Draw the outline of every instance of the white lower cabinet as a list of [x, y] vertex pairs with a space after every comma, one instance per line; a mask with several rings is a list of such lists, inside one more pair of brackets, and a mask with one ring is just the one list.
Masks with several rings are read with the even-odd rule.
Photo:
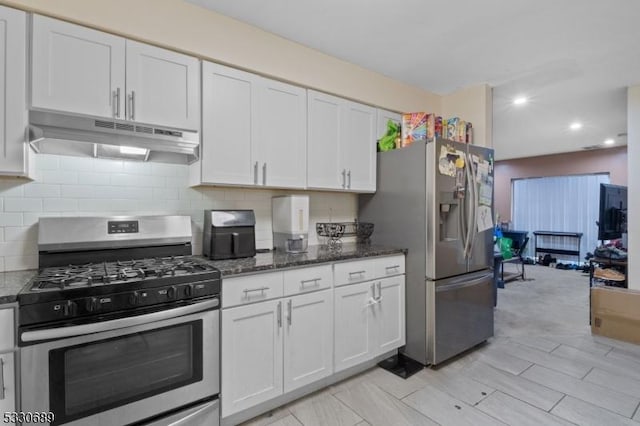
[[377, 298], [378, 302], [372, 306], [373, 319], [369, 323], [372, 328], [369, 333], [376, 337], [374, 351], [374, 356], [380, 355], [402, 346], [406, 343], [405, 332], [405, 275], [400, 275], [394, 277], [381, 279], [376, 283], [377, 287]]
[[332, 374], [333, 339], [332, 310], [332, 291], [327, 290], [231, 308], [222, 310], [222, 416], [225, 417], [313, 382]]
[[283, 340], [282, 317], [282, 300], [271, 300], [222, 310], [222, 367], [221, 371], [222, 385], [222, 416], [224, 417], [268, 400], [282, 394], [283, 382], [282, 344]]
[[16, 394], [15, 381], [15, 367], [14, 360], [15, 356], [13, 352], [7, 352], [9, 353], [0, 354], [0, 413], [16, 412], [15, 398]]
[[372, 319], [371, 307], [373, 302], [372, 281], [335, 288], [335, 331], [335, 371], [337, 372], [364, 362], [373, 357], [373, 344], [371, 340], [370, 323]]

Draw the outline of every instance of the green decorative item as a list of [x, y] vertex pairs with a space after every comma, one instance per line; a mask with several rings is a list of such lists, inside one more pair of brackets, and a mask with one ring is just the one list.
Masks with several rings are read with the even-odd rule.
[[504, 260], [506, 260], [511, 259], [512, 255], [512, 239], [510, 238], [503, 237], [498, 239], [499, 248]]
[[380, 152], [384, 152], [392, 150], [396, 148], [396, 141], [400, 136], [400, 125], [396, 123], [389, 119], [387, 125], [387, 131], [385, 135], [381, 137], [378, 141], [378, 149]]

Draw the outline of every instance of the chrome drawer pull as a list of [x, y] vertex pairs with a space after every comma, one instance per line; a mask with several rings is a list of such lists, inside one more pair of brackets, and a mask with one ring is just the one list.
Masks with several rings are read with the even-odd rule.
[[245, 289], [243, 290], [244, 294], [244, 297], [247, 298], [249, 293], [254, 292], [260, 292], [263, 294], [265, 294], [263, 293], [271, 288], [269, 287], [260, 287], [262, 288], [250, 289]]
[[301, 287], [303, 287], [308, 283], [312, 283], [317, 286], [321, 280], [321, 278], [314, 278], [312, 279], [302, 280], [300, 281], [301, 285]]
[[366, 271], [365, 270], [361, 270], [359, 271], [349, 272], [349, 276], [351, 277], [353, 275], [362, 275], [366, 273]]
[[277, 323], [279, 328], [282, 327], [282, 302], [280, 301], [277, 306]]
[[288, 325], [291, 326], [292, 322], [292, 301], [290, 298], [288, 301]]
[[4, 400], [5, 398], [4, 376], [4, 359], [0, 357], [0, 400]]
[[393, 266], [389, 266], [385, 267], [385, 270], [389, 270], [396, 269], [400, 268], [400, 265], [391, 265]]

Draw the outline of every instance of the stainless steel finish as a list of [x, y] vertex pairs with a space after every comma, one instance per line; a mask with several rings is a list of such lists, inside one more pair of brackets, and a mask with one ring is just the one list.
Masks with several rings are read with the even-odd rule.
[[[188, 385], [89, 416], [64, 424], [71, 426], [117, 426], [137, 422], [155, 415], [162, 411], [178, 408], [219, 393], [219, 349], [220, 317], [219, 310], [209, 310], [198, 313], [126, 328], [49, 341], [23, 347], [20, 352], [22, 385], [21, 398], [23, 411], [37, 412], [50, 411], [49, 402], [49, 386], [43, 386], [42, 377], [49, 377], [49, 354], [50, 350], [121, 337], [145, 331], [187, 323], [202, 319], [203, 340], [203, 380]], [[184, 423], [191, 425], [195, 423]]]
[[316, 278], [303, 280], [301, 280], [301, 288], [305, 287], [306, 284], [311, 283], [315, 286], [319, 285], [319, 283], [321, 280], [321, 278], [320, 277]]
[[253, 210], [209, 210], [211, 225], [218, 227], [226, 227], [255, 226], [255, 214]]
[[279, 328], [282, 327], [282, 303], [283, 302], [279, 301], [277, 307], [277, 324]]
[[343, 189], [346, 188], [346, 169], [343, 169], [342, 174], [342, 187]]
[[254, 165], [254, 184], [258, 185], [258, 171], [259, 163], [257, 160]]
[[3, 358], [0, 357], [0, 400], [4, 400], [5, 398], [4, 374], [4, 362]]
[[366, 273], [366, 271], [364, 270], [361, 270], [357, 271], [349, 272], [349, 275], [350, 277], [354, 275], [362, 275]]
[[129, 95], [130, 105], [130, 114], [129, 118], [132, 120], [135, 120], [135, 93], [136, 92], [132, 91], [130, 97]]
[[[477, 193], [468, 193], [465, 199], [455, 198], [455, 178], [440, 173], [438, 161], [442, 146], [448, 144], [468, 155], [489, 158], [493, 152], [485, 148], [448, 141], [437, 140], [428, 143], [416, 142], [405, 148], [377, 154], [377, 193], [359, 196], [359, 220], [375, 223], [376, 231], [373, 237], [376, 243], [388, 244], [408, 249], [405, 262], [406, 286], [406, 345], [404, 351], [406, 355], [424, 364], [434, 363], [432, 346], [436, 335], [435, 288], [427, 283], [475, 271], [487, 270], [492, 264], [492, 229], [475, 235], [477, 213], [473, 210], [477, 203]], [[469, 177], [464, 176], [464, 183], [477, 179], [477, 170], [469, 170]], [[483, 290], [492, 297], [492, 289], [483, 286]], [[468, 239], [465, 256], [465, 235]], [[406, 206], [402, 211], [396, 206]]]
[[287, 322], [288, 320], [288, 325], [291, 326], [292, 322], [292, 301], [290, 298], [287, 303], [288, 307], [288, 315]]
[[148, 314], [131, 317], [127, 317], [114, 320], [87, 324], [24, 332], [21, 336], [22, 341], [27, 342], [35, 342], [56, 339], [61, 339], [101, 332], [123, 329], [166, 320], [209, 310], [217, 308], [220, 304], [219, 299], [215, 298], [198, 303], [177, 308], [155, 312]]
[[347, 186], [350, 190], [351, 186], [351, 170], [349, 169], [347, 173], [348, 182]]
[[267, 175], [267, 165], [266, 161], [263, 165], [263, 185], [266, 185]]
[[[110, 217], [41, 217], [39, 221], [38, 238], [38, 251], [67, 251], [89, 249], [104, 249], [130, 247], [144, 247], [171, 244], [187, 244], [191, 242], [191, 216], [114, 216]], [[119, 233], [111, 234], [107, 233], [109, 221], [138, 221], [139, 233]]]
[[46, 110], [33, 109], [29, 110], [29, 142], [38, 149], [51, 145], [59, 149], [75, 150], [88, 144], [98, 144], [102, 146], [122, 146], [135, 147], [149, 150], [154, 153], [171, 153], [184, 155], [189, 162], [197, 159], [200, 136], [198, 129], [182, 129], [151, 124], [134, 122], [119, 118], [119, 93], [117, 88], [116, 95], [118, 99], [116, 113], [116, 118], [109, 118]]
[[493, 271], [481, 271], [448, 279], [436, 281], [427, 281], [430, 296], [429, 305], [429, 311], [433, 313], [432, 329], [429, 338], [432, 364], [438, 364], [484, 341], [493, 335]]
[[270, 287], [259, 287], [261, 288], [249, 289], [243, 289], [244, 297], [247, 298], [249, 293], [254, 292], [258, 292], [264, 293], [265, 291], [270, 289]]
[[218, 426], [220, 419], [220, 401], [216, 399], [179, 412], [150, 423], [145, 423], [145, 426]]

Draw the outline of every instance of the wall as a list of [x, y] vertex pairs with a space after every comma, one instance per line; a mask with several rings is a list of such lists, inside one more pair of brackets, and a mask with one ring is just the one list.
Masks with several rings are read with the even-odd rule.
[[462, 89], [454, 93], [442, 97], [442, 113], [444, 118], [454, 117], [458, 117], [463, 120], [470, 121], [473, 125], [474, 144], [481, 146], [492, 147], [492, 113], [493, 109], [492, 102], [492, 90], [487, 84], [480, 85]]
[[500, 221], [511, 221], [511, 179], [523, 178], [559, 176], [598, 173], [610, 173], [610, 182], [614, 184], [627, 185], [627, 146], [613, 148], [578, 152], [500, 161], [495, 162], [494, 179], [494, 192], [495, 212], [500, 215]]
[[[202, 226], [205, 209], [254, 209], [256, 214], [256, 244], [258, 248], [272, 248], [271, 211], [271, 196], [293, 193], [296, 191], [219, 188], [212, 187], [192, 189], [187, 187], [188, 166], [180, 165], [48, 155], [35, 155], [37, 179], [32, 182], [22, 179], [0, 178], [0, 271], [37, 268], [37, 218], [44, 216], [74, 216], [182, 214], [191, 216], [192, 222], [194, 252], [200, 255], [202, 248]], [[310, 244], [318, 244], [318, 239], [315, 232], [315, 223], [322, 221], [353, 221], [357, 216], [357, 196], [353, 194], [309, 191], [304, 193], [310, 195]]]
[[[629, 171], [628, 194], [628, 218], [636, 218], [640, 217], [640, 168], [636, 162], [640, 157], [640, 86], [635, 86], [628, 89], [628, 103], [627, 116], [628, 130], [628, 167]], [[629, 252], [628, 259], [628, 286], [640, 291], [640, 262], [633, 259], [640, 259], [640, 225], [640, 221], [631, 219], [628, 224], [628, 248]]]
[[179, 0], [8, 0], [0, 3], [78, 23], [138, 40], [184, 52], [189, 54], [273, 77], [395, 111], [427, 111], [440, 113], [440, 96], [400, 82], [341, 60], [208, 10]]

